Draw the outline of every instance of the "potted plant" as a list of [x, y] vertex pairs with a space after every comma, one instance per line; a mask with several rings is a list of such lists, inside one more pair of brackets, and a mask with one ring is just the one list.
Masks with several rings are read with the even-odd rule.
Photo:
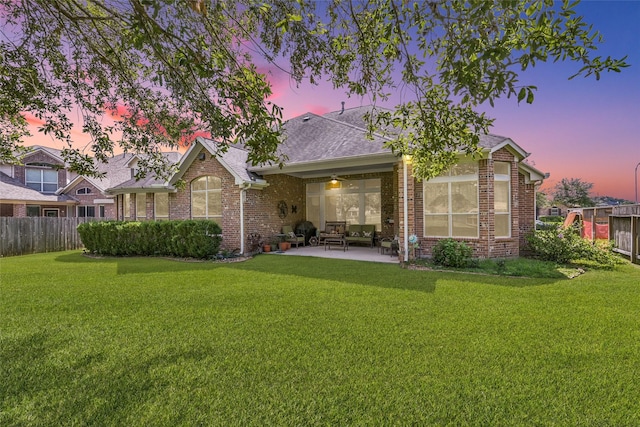
[[271, 245], [268, 243], [264, 243], [262, 247], [263, 251], [263, 252], [267, 253], [265, 252], [270, 252], [271, 250]]

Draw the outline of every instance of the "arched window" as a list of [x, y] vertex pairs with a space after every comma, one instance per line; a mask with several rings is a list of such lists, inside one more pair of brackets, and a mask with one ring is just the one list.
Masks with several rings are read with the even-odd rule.
[[214, 176], [203, 176], [192, 181], [191, 186], [191, 217], [194, 219], [200, 219], [221, 218], [222, 214], [221, 187], [221, 179]]
[[91, 194], [92, 192], [91, 188], [85, 187], [84, 187], [76, 190], [76, 194], [79, 195], [84, 195]]

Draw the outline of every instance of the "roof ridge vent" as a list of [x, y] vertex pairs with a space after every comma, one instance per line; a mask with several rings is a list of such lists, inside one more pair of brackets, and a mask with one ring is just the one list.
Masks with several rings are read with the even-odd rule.
[[310, 116], [307, 116], [303, 117], [303, 122], [306, 122], [310, 120]]

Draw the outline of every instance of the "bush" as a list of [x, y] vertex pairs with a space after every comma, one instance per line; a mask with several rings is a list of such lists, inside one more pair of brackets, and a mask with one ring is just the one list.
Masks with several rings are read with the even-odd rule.
[[555, 215], [549, 215], [547, 216], [540, 216], [538, 219], [543, 222], [548, 223], [563, 223], [565, 219], [563, 216]]
[[443, 266], [460, 268], [465, 267], [470, 263], [473, 249], [463, 242], [459, 242], [452, 239], [445, 239], [438, 242], [433, 249], [433, 259], [434, 263]]
[[218, 255], [221, 239], [221, 229], [217, 223], [206, 220], [186, 220], [184, 221], [149, 221], [145, 222], [127, 221], [104, 221], [83, 223], [78, 226], [78, 232], [87, 251], [97, 254], [115, 256], [170, 256], [196, 258], [210, 258]]
[[527, 236], [527, 240], [528, 248], [533, 252], [534, 256], [540, 259], [565, 264], [571, 261], [585, 260], [594, 262], [596, 266], [603, 268], [612, 268], [619, 260], [611, 250], [611, 246], [609, 242], [598, 242], [594, 243], [580, 237], [579, 231], [576, 227], [564, 228], [557, 226], [552, 228], [537, 230]]

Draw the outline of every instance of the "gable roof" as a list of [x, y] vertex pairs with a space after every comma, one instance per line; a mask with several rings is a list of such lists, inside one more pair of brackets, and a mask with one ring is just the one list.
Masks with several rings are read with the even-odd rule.
[[39, 152], [41, 152], [53, 158], [66, 166], [66, 162], [62, 159], [62, 150], [38, 145], [28, 147], [32, 150], [28, 151], [30, 152], [24, 153], [21, 157], [22, 160], [26, 157], [31, 156]]
[[248, 169], [248, 154], [246, 150], [233, 145], [229, 145], [226, 151], [222, 151], [214, 140], [201, 137], [197, 137], [195, 141], [183, 156], [178, 165], [178, 171], [171, 179], [169, 184], [174, 185], [184, 174], [189, 167], [197, 157], [200, 152], [204, 149], [211, 155], [215, 157], [226, 170], [229, 171], [234, 178], [235, 184], [242, 186], [251, 185], [257, 188], [267, 186], [267, 182]]
[[[131, 176], [131, 170], [132, 162], [138, 157], [129, 154], [119, 159], [115, 163], [114, 168], [125, 171], [111, 179], [110, 185], [105, 189], [105, 193], [112, 195], [126, 193], [142, 193], [152, 189], [156, 192], [173, 192], [177, 190], [174, 187], [168, 184], [167, 181], [160, 179], [153, 175], [147, 175], [146, 177], [139, 179]], [[169, 164], [174, 165], [180, 160], [181, 155], [177, 152], [168, 152], [163, 153]], [[123, 181], [117, 182], [117, 180], [126, 177]], [[109, 171], [106, 175], [109, 176]]]

